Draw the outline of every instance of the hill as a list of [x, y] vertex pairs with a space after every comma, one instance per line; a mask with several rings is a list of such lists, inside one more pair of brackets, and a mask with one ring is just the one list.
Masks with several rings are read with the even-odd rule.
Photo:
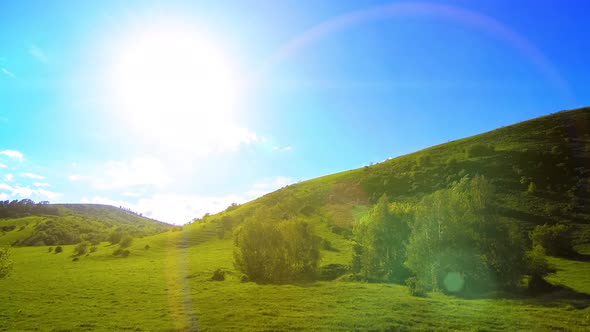
[[333, 231], [340, 233], [349, 231], [356, 212], [362, 212], [366, 206], [373, 204], [384, 193], [395, 202], [415, 202], [437, 190], [447, 188], [466, 176], [483, 175], [492, 181], [497, 193], [497, 207], [505, 218], [518, 221], [524, 232], [539, 224], [560, 222], [572, 225], [575, 229], [576, 243], [581, 244], [590, 241], [590, 201], [590, 108], [586, 107], [552, 114], [501, 128], [485, 133], [435, 146], [413, 153], [361, 168], [325, 176], [291, 185], [240, 206], [232, 206], [209, 220], [215, 220], [227, 215], [239, 221], [252, 214], [259, 206], [266, 206], [279, 215], [286, 217], [298, 215], [310, 216], [315, 215], [326, 221]]
[[36, 245], [55, 245], [74, 244], [85, 240], [94, 243], [105, 241], [114, 233], [127, 234], [137, 237], [143, 237], [163, 232], [174, 226], [144, 217], [123, 209], [105, 205], [89, 204], [49, 204], [45, 202], [35, 204], [29, 200], [8, 202], [4, 201], [0, 206], [0, 234], [0, 245], [5, 244], [21, 246]]

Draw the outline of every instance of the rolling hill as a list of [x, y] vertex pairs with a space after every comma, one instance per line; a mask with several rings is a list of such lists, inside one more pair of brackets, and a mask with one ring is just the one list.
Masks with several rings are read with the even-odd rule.
[[18, 246], [39, 245], [55, 245], [74, 244], [86, 240], [96, 243], [108, 240], [111, 233], [116, 232], [128, 234], [137, 237], [143, 237], [163, 232], [174, 226], [162, 222], [143, 217], [132, 212], [111, 206], [94, 204], [51, 204], [43, 203], [35, 204], [27, 199], [20, 202], [3, 202], [1, 211], [4, 218], [0, 218], [0, 245], [14, 245]]
[[395, 202], [417, 202], [424, 196], [437, 190], [447, 188], [465, 176], [483, 175], [492, 181], [497, 193], [497, 206], [503, 217], [518, 221], [524, 232], [539, 224], [561, 222], [574, 226], [577, 244], [590, 242], [590, 108], [586, 107], [552, 114], [501, 128], [485, 133], [435, 146], [413, 153], [361, 168], [329, 175], [291, 185], [240, 206], [234, 206], [209, 220], [215, 220], [227, 215], [240, 220], [250, 215], [260, 206], [265, 206], [285, 217], [297, 215], [316, 215], [321, 217], [337, 232], [349, 229], [356, 213], [373, 203], [384, 193]]

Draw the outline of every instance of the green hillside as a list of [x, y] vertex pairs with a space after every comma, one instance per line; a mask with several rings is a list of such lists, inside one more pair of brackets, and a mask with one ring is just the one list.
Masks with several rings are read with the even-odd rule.
[[111, 206], [92, 204], [32, 204], [26, 199], [23, 203], [17, 202], [4, 204], [1, 210], [4, 218], [0, 218], [0, 245], [28, 246], [33, 245], [55, 245], [74, 244], [86, 241], [97, 243], [109, 240], [110, 235], [114, 233], [127, 234], [136, 237], [142, 237], [164, 232], [173, 226], [168, 224], [140, 216], [132, 212]]
[[497, 206], [505, 217], [518, 221], [525, 230], [530, 230], [534, 225], [559, 222], [570, 224], [576, 229], [576, 241], [580, 244], [590, 241], [590, 231], [588, 227], [590, 216], [589, 192], [590, 185], [590, 107], [564, 111], [505, 127], [485, 133], [439, 145], [370, 166], [334, 174], [290, 185], [251, 202], [225, 212], [239, 220], [252, 214], [255, 209], [261, 206], [269, 207], [278, 214], [289, 216], [305, 214], [319, 215], [338, 232], [340, 227], [349, 228], [354, 219], [355, 211], [361, 211], [366, 206], [374, 203], [385, 192], [391, 200], [399, 202], [417, 202], [424, 196], [437, 190], [447, 188], [465, 176], [483, 175], [492, 181], [497, 193]]

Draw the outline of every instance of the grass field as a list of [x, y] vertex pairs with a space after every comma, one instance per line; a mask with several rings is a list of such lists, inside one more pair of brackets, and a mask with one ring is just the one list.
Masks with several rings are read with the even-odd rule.
[[[198, 329], [204, 331], [250, 330], [268, 331], [317, 330], [441, 330], [494, 331], [517, 330], [564, 330], [582, 331], [590, 329], [590, 301], [586, 294], [590, 293], [590, 263], [551, 258], [558, 271], [548, 279], [572, 289], [565, 291], [557, 291], [539, 298], [496, 298], [464, 299], [433, 292], [426, 298], [410, 297], [405, 286], [337, 281], [287, 285], [260, 285], [253, 283], [242, 283], [232, 265], [232, 243], [231, 239], [217, 240], [213, 229], [196, 225], [181, 232], [169, 232], [134, 241], [129, 258], [112, 257], [113, 245], [101, 244], [96, 252], [72, 262], [73, 246], [65, 246], [62, 254], [47, 253], [47, 247], [25, 247], [12, 249], [15, 266], [13, 275], [0, 281], [0, 331], [190, 331]], [[210, 281], [213, 271], [219, 267], [227, 272], [225, 281]], [[340, 260], [338, 256], [325, 256], [324, 264]], [[147, 243], [151, 249], [143, 249]]]

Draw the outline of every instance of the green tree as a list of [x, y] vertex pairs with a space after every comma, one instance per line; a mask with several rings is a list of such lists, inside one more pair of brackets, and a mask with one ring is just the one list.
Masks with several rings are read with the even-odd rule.
[[90, 244], [90, 242], [86, 241], [84, 241], [80, 243], [74, 248], [75, 255], [82, 255], [86, 253]]
[[482, 175], [472, 179], [464, 178], [450, 189], [438, 191], [424, 198], [418, 209], [407, 249], [408, 257], [406, 264], [416, 275], [419, 283], [428, 289], [455, 292], [463, 290], [478, 290], [515, 287], [527, 269], [527, 260], [522, 239], [516, 227], [499, 218], [493, 207], [493, 187]]
[[307, 222], [299, 220], [274, 221], [267, 209], [259, 209], [254, 216], [246, 220], [236, 231], [234, 239], [234, 265], [252, 281], [261, 282], [282, 282], [310, 278], [316, 273], [320, 255], [318, 238], [314, 235], [313, 230]]
[[11, 272], [13, 268], [13, 262], [11, 258], [11, 252], [10, 247], [0, 247], [0, 279], [5, 277], [9, 275]]
[[571, 229], [567, 225], [561, 224], [550, 225], [546, 224], [542, 225], [538, 225], [528, 234], [532, 242], [533, 248], [537, 246], [541, 246], [547, 254], [557, 256], [568, 256], [574, 253], [571, 236]]
[[387, 195], [383, 194], [375, 205], [355, 225], [353, 229], [356, 241], [363, 249], [355, 251], [355, 255], [360, 255], [360, 260], [361, 270], [367, 278], [385, 278], [392, 281], [400, 281], [407, 277], [407, 269], [403, 266], [406, 259], [406, 247], [410, 232], [409, 227], [409, 223], [412, 218], [412, 212], [408, 205], [394, 204], [390, 208]]
[[130, 247], [133, 241], [133, 238], [129, 235], [124, 235], [121, 239], [119, 244], [120, 248], [126, 248]]

